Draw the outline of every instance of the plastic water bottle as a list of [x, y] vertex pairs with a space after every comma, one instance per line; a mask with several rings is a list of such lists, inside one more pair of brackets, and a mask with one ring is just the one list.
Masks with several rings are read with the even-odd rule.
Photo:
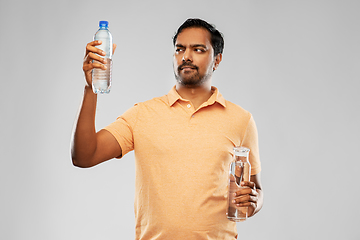
[[112, 36], [108, 28], [108, 21], [99, 21], [99, 29], [94, 36], [94, 40], [101, 40], [103, 44], [96, 46], [96, 47], [102, 50], [106, 53], [106, 56], [100, 56], [106, 59], [106, 64], [107, 69], [103, 70], [98, 68], [94, 68], [92, 72], [92, 89], [95, 94], [100, 93], [109, 93], [111, 88], [112, 68], [112, 55], [113, 49]]

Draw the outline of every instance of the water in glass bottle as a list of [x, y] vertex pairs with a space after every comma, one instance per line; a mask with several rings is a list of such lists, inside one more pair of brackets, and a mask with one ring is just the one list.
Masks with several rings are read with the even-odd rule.
[[107, 67], [106, 70], [100, 69], [95, 67], [92, 72], [92, 88], [94, 93], [109, 93], [111, 88], [112, 66], [112, 53], [113, 49], [112, 36], [108, 28], [108, 21], [99, 21], [99, 29], [94, 36], [94, 40], [101, 40], [103, 44], [95, 46], [103, 51], [107, 54], [101, 57], [105, 58], [106, 62], [105, 66]]
[[247, 218], [248, 207], [240, 207], [236, 206], [233, 202], [234, 198], [234, 193], [243, 187], [239, 186], [242, 181], [250, 181], [251, 170], [251, 166], [248, 159], [250, 149], [243, 147], [234, 147], [234, 158], [230, 165], [229, 176], [229, 183], [228, 187], [229, 191], [228, 201], [227, 218], [233, 221], [245, 221]]

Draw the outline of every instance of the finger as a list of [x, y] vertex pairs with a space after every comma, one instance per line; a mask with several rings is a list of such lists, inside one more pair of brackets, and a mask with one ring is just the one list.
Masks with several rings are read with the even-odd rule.
[[241, 206], [249, 206], [251, 202], [252, 203], [257, 203], [258, 199], [258, 197], [257, 196], [247, 195], [243, 195], [239, 197], [238, 197], [233, 200], [233, 203], [238, 205]]
[[235, 178], [233, 174], [230, 174], [229, 178], [230, 182], [235, 182]]
[[113, 53], [112, 53], [113, 55], [115, 51], [117, 46], [116, 44], [113, 44]]
[[94, 46], [101, 45], [102, 41], [96, 40], [98, 41], [95, 41], [88, 43], [86, 47], [86, 51], [85, 56], [87, 56], [90, 52], [97, 53], [97, 54], [105, 56], [106, 54], [105, 52], [100, 49]]
[[103, 44], [102, 43], [102, 41], [100, 40], [95, 40], [93, 41], [88, 43], [87, 46], [95, 46]]
[[105, 70], [108, 68], [106, 66], [96, 61], [89, 63], [83, 65], [83, 71], [89, 71], [95, 68], [97, 68]]
[[246, 207], [247, 208], [248, 216], [249, 217], [253, 215], [257, 207], [257, 204], [255, 203], [246, 203], [244, 204], [236, 204], [235, 207], [238, 208], [242, 208]]
[[235, 176], [237, 177], [241, 177], [242, 176], [243, 168], [239, 166], [236, 166], [235, 169]]
[[[99, 63], [106, 64], [107, 60], [101, 57], [96, 54], [90, 52], [86, 57], [84, 60], [83, 65], [83, 70], [86, 71], [93, 70], [91, 69], [95, 68], [99, 66], [97, 64], [93, 65], [92, 63], [95, 61], [97, 63]], [[107, 69], [105, 68], [101, 66], [101, 69]]]
[[103, 64], [99, 63], [101, 62], [94, 61], [92, 64], [93, 68], [99, 68], [105, 70], [108, 68]]
[[256, 189], [256, 184], [253, 182], [247, 181], [243, 181], [242, 183], [241, 181], [241, 186], [248, 187], [254, 189]]
[[243, 168], [239, 166], [236, 166], [235, 169], [235, 175], [237, 184], [240, 184], [241, 179], [243, 172]]
[[234, 204], [236, 208], [243, 207], [251, 208], [253, 209], [249, 211], [252, 212], [256, 209], [257, 204], [253, 202], [248, 202], [246, 203]]
[[90, 61], [94, 60], [100, 62], [104, 64], [106, 64], [106, 59], [101, 57], [98, 55], [94, 53], [89, 53], [88, 56], [89, 60], [92, 60]]
[[258, 192], [254, 189], [246, 187], [245, 188], [241, 188], [235, 192], [235, 197], [238, 197], [243, 195], [247, 195], [258, 196]]

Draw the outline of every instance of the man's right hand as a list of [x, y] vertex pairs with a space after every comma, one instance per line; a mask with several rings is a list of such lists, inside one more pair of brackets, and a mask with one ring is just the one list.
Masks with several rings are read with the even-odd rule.
[[[99, 68], [105, 70], [106, 68], [105, 64], [106, 60], [102, 57], [100, 56], [105, 56], [106, 54], [105, 52], [95, 46], [101, 45], [102, 41], [93, 41], [89, 43], [88, 43], [86, 47], [86, 51], [85, 56], [83, 63], [83, 69], [87, 85], [90, 87], [92, 86], [92, 69], [97, 68]], [[116, 48], [116, 44], [113, 44], [113, 52], [114, 54]]]

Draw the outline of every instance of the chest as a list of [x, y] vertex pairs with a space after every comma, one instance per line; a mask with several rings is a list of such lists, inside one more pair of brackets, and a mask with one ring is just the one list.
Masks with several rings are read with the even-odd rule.
[[136, 127], [134, 130], [134, 145], [135, 151], [146, 149], [147, 153], [159, 155], [164, 154], [169, 155], [183, 153], [195, 153], [214, 154], [218, 155], [232, 152], [232, 148], [240, 144], [243, 130], [238, 118], [232, 114], [229, 114], [223, 107], [209, 109], [204, 109], [194, 112], [186, 109], [176, 108], [171, 109], [165, 113], [161, 112], [148, 110], [147, 114], [139, 115]]

